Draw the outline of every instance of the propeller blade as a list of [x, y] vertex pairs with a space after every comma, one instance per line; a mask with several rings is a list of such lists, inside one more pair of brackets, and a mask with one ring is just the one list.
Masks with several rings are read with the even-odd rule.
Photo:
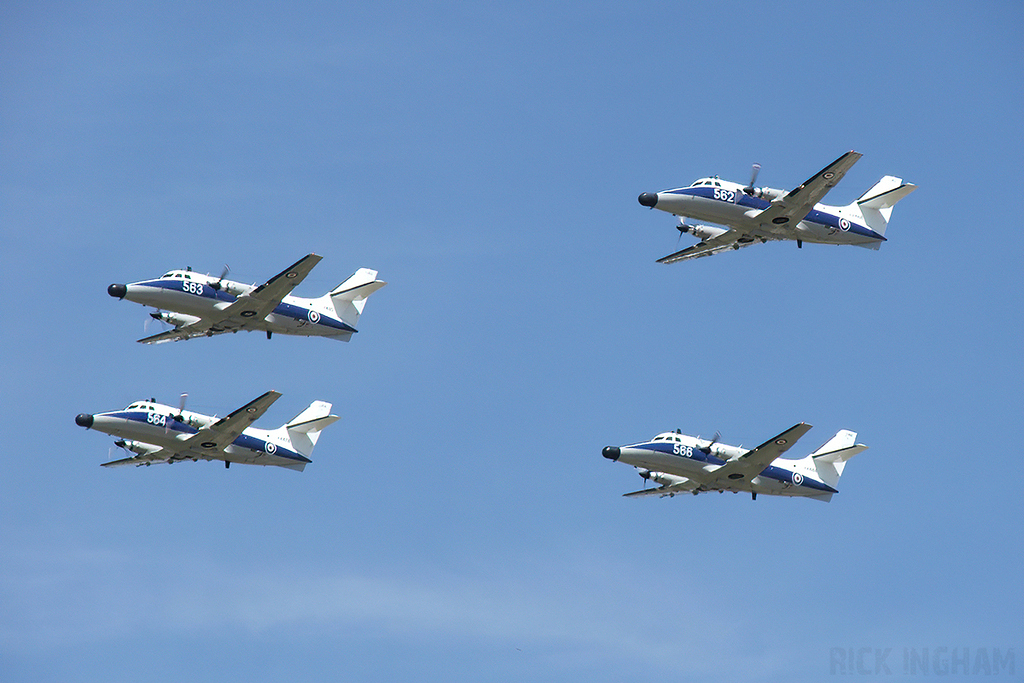
[[754, 163], [752, 167], [752, 173], [750, 182], [746, 188], [744, 188], [744, 192], [749, 195], [753, 195], [755, 191], [755, 183], [761, 167], [760, 163]]
[[219, 291], [222, 286], [222, 282], [229, 272], [230, 268], [226, 263], [217, 281], [213, 283], [210, 283], [210, 287], [214, 289]]
[[721, 438], [721, 434], [717, 429], [712, 439], [708, 444], [698, 449], [706, 455], [710, 455], [713, 445]]

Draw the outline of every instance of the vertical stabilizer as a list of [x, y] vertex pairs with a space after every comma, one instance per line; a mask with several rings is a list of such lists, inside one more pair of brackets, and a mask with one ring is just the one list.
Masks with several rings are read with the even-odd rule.
[[322, 430], [337, 421], [340, 417], [330, 413], [332, 404], [322, 401], [314, 401], [311, 405], [281, 428], [286, 432], [295, 451], [306, 457], [310, 457]]
[[864, 219], [866, 225], [875, 232], [884, 236], [894, 205], [917, 188], [914, 184], [903, 183], [902, 179], [892, 176], [885, 176], [860, 197], [850, 208], [859, 210]]
[[846, 461], [868, 448], [865, 444], [856, 444], [856, 433], [848, 430], [841, 430], [835, 436], [814, 452], [811, 456], [818, 475], [819, 479], [832, 488], [836, 488], [839, 480], [845, 467]]
[[349, 278], [338, 286], [327, 295], [330, 299], [339, 318], [355, 329], [365, 306], [366, 300], [370, 295], [388, 283], [377, 279], [377, 271], [365, 268], [361, 268]]

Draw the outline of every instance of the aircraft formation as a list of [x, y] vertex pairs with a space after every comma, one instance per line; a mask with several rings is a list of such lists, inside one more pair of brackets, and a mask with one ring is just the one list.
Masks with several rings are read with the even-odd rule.
[[[151, 317], [173, 325], [173, 329], [138, 340], [142, 343], [155, 344], [242, 331], [264, 331], [270, 340], [274, 332], [287, 335], [314, 336], [350, 341], [369, 296], [388, 283], [377, 279], [377, 272], [364, 267], [322, 297], [311, 299], [292, 296], [291, 292], [323, 257], [310, 253], [259, 286], [226, 280], [227, 269], [217, 278], [187, 270], [173, 270], [158, 278], [127, 284], [110, 284], [108, 295], [156, 308]], [[222, 460], [227, 468], [233, 463], [276, 466], [302, 472], [323, 429], [339, 419], [328, 402], [316, 401], [291, 421], [272, 431], [250, 426], [282, 395], [272, 389], [222, 418], [184, 411], [186, 393], [177, 408], [159, 403], [154, 399], [137, 401], [122, 410], [93, 414], [83, 413], [76, 416], [76, 425], [118, 437], [114, 444], [133, 455], [102, 464], [107, 467], [205, 460]]]
[[[917, 187], [887, 175], [848, 206], [832, 206], [819, 203], [863, 155], [850, 150], [791, 191], [755, 186], [760, 166], [755, 164], [747, 185], [712, 177], [700, 178], [687, 187], [639, 194], [639, 204], [677, 216], [677, 231], [694, 235], [700, 242], [657, 260], [669, 264], [775, 240], [855, 246], [877, 250], [884, 240], [894, 205]], [[300, 298], [290, 293], [322, 258], [310, 253], [259, 286], [226, 280], [227, 267], [218, 278], [187, 270], [173, 270], [158, 278], [108, 286], [108, 295], [154, 308], [150, 315], [174, 328], [137, 341], [152, 345], [240, 331], [264, 331], [269, 340], [274, 333], [350, 341], [369, 296], [388, 283], [377, 279], [377, 272], [364, 267], [320, 298]], [[659, 486], [623, 494], [628, 497], [726, 491], [808, 498], [829, 502], [848, 460], [868, 448], [856, 442], [856, 433], [844, 429], [803, 459], [781, 458], [812, 426], [800, 422], [751, 450], [719, 443], [719, 433], [708, 441], [676, 431], [662, 433], [647, 441], [602, 449], [603, 457], [635, 467], [642, 478]], [[323, 429], [339, 419], [328, 402], [316, 401], [286, 424], [270, 431], [251, 426], [281, 395], [270, 390], [222, 418], [184, 411], [185, 393], [177, 408], [150, 400], [137, 401], [122, 410], [76, 416], [76, 424], [118, 437], [114, 444], [132, 455], [103, 464], [108, 467], [207, 460], [282, 467], [302, 472]], [[690, 217], [713, 225], [686, 223]]]

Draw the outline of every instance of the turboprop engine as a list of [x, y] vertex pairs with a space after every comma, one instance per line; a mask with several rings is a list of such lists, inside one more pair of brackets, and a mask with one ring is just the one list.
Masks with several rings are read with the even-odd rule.
[[676, 228], [682, 233], [689, 233], [702, 240], [712, 239], [729, 231], [728, 229], [715, 227], [706, 225], [688, 225], [681, 218]]
[[188, 325], [200, 321], [199, 317], [165, 311], [150, 312], [152, 318], [168, 323], [177, 327]]

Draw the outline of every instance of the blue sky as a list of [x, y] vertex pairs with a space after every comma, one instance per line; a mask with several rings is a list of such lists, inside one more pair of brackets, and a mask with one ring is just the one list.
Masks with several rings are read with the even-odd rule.
[[[0, 668], [6, 681], [499, 680], [821, 680], [836, 648], [891, 650], [892, 680], [903, 679], [903, 652], [946, 647], [1015, 651], [1018, 676], [1024, 654], [1021, 528], [1022, 312], [1019, 189], [1024, 183], [1020, 126], [1023, 9], [1019, 3], [783, 3], [753, 8], [744, 3], [419, 4], [11, 2], [0, 11], [0, 216], [3, 232], [2, 430], [8, 445], [0, 491]], [[827, 200], [847, 204], [887, 173], [920, 186], [898, 206], [881, 250], [775, 243], [668, 267], [654, 260], [678, 248], [672, 217], [640, 207], [635, 197], [713, 174], [743, 182], [757, 160], [762, 184], [789, 189], [850, 148], [865, 154]], [[391, 283], [371, 299], [352, 343], [248, 334], [142, 347], [144, 308], [107, 297], [105, 287], [183, 267], [260, 282], [312, 250], [325, 257], [295, 294], [317, 297], [363, 266]], [[150, 395], [171, 404], [188, 391], [190, 409], [222, 415], [272, 387], [284, 394], [259, 424], [276, 427], [316, 399], [331, 401], [342, 420], [325, 432], [306, 472], [209, 465], [103, 470], [111, 440], [75, 426], [74, 414], [115, 409]], [[600, 449], [676, 429], [752, 446], [802, 420], [816, 427], [791, 453], [802, 457], [843, 427], [871, 448], [851, 462], [832, 503], [724, 495], [626, 501], [620, 495], [643, 484], [632, 469], [602, 459]]]

